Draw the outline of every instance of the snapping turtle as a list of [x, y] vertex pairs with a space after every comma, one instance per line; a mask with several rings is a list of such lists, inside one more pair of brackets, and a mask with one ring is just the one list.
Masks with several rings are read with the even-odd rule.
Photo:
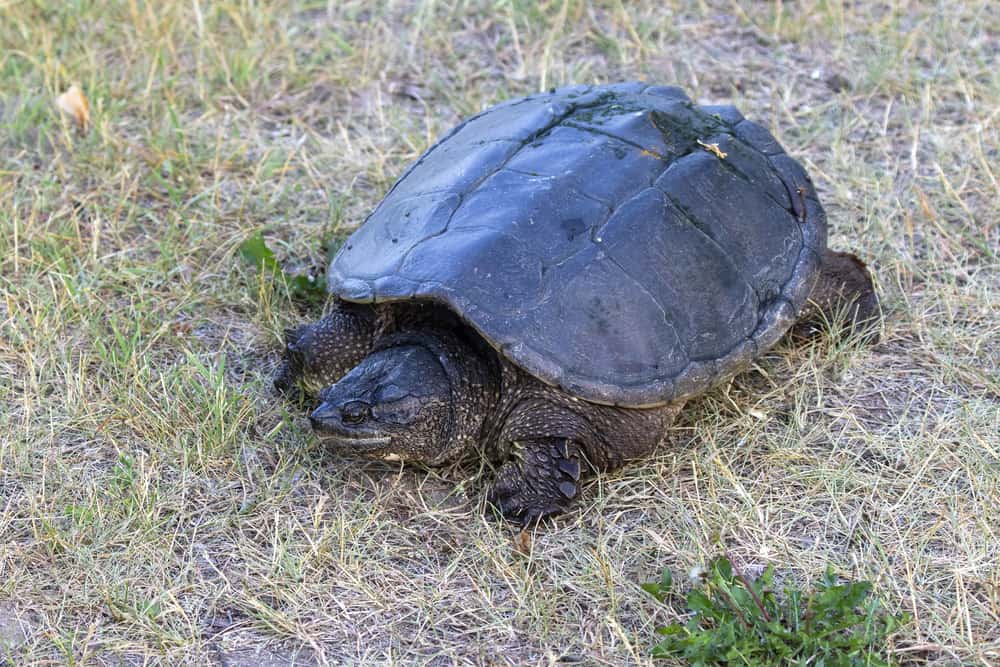
[[309, 419], [323, 441], [344, 454], [436, 465], [477, 452], [499, 466], [486, 499], [507, 518], [526, 523], [563, 510], [577, 494], [580, 479], [652, 453], [686, 400], [729, 378], [770, 347], [798, 321], [802, 329], [845, 312], [849, 327], [870, 321], [878, 306], [865, 265], [854, 256], [826, 250], [826, 218], [809, 177], [764, 128], [746, 119], [732, 106], [696, 106], [679, 88], [631, 83], [563, 88], [502, 103], [459, 124], [418, 159], [338, 252], [327, 271], [331, 304], [322, 320], [287, 332], [285, 361], [274, 381], [279, 391], [297, 387], [321, 400]]

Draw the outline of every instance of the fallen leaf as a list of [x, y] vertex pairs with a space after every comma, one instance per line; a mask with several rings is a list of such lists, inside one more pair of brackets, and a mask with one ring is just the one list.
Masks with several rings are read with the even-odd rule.
[[712, 153], [720, 159], [724, 159], [727, 157], [727, 153], [722, 151], [719, 147], [718, 143], [708, 143], [702, 142], [700, 139], [696, 142], [707, 151]]
[[73, 84], [67, 91], [63, 93], [56, 99], [56, 103], [60, 110], [74, 119], [79, 129], [84, 132], [90, 122], [90, 108], [89, 103], [81, 88], [77, 84]]
[[522, 530], [513, 537], [514, 549], [515, 553], [525, 556], [530, 556], [532, 547], [531, 534], [527, 529], [520, 529]]

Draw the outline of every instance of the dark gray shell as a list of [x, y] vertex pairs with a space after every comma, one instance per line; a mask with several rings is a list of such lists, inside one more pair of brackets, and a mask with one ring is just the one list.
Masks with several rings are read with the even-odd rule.
[[786, 155], [770, 133], [729, 106], [694, 106], [679, 88], [628, 84], [564, 88], [500, 104], [458, 125], [411, 166], [367, 220], [345, 243], [328, 268], [329, 292], [354, 302], [424, 299], [448, 305], [512, 361], [544, 381], [590, 401], [634, 407], [654, 406], [697, 393], [736, 371], [782, 337], [806, 299], [826, 241], [826, 219], [811, 182], [801, 165]]

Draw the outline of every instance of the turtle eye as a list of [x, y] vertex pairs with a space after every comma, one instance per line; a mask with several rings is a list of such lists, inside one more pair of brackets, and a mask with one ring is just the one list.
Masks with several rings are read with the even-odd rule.
[[371, 416], [371, 409], [369, 405], [362, 401], [350, 401], [340, 407], [341, 419], [344, 424], [359, 424], [368, 420]]

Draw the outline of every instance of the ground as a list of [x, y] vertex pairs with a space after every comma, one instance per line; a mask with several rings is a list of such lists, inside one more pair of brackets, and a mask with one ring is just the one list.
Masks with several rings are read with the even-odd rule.
[[[446, 665], [647, 664], [654, 628], [684, 616], [683, 604], [660, 606], [638, 588], [667, 565], [681, 574], [723, 550], [751, 574], [771, 562], [784, 580], [806, 584], [830, 564], [845, 577], [870, 579], [890, 609], [913, 615], [888, 648], [904, 664], [995, 665], [1000, 659], [1000, 237], [999, 200], [1000, 16], [987, 0], [940, 2], [496, 1], [295, 1], [61, 2], [0, 2], [0, 664], [416, 664]], [[633, 79], [681, 85], [699, 102], [731, 102], [768, 127], [813, 176], [829, 214], [832, 245], [862, 253], [874, 270], [886, 316], [877, 345], [831, 336], [811, 345], [781, 344], [746, 373], [691, 405], [657, 458], [591, 482], [577, 509], [515, 542], [513, 528], [482, 516], [483, 471], [469, 466], [424, 470], [332, 459], [312, 438], [302, 412], [278, 400], [268, 386], [283, 327], [314, 316], [317, 308], [239, 261], [238, 244], [260, 229], [288, 271], [321, 273], [327, 253], [369, 212], [407, 164], [459, 119], [498, 100], [566, 83]], [[90, 100], [90, 124], [82, 131], [54, 102], [74, 82]]]

